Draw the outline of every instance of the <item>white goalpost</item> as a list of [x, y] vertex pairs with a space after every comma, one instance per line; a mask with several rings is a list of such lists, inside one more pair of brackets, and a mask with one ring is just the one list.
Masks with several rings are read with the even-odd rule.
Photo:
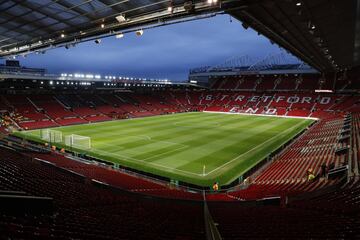
[[90, 137], [73, 134], [65, 136], [65, 145], [71, 147], [77, 148], [78, 149], [87, 150], [91, 149], [91, 139]]
[[41, 139], [46, 141], [55, 143], [59, 143], [63, 141], [62, 132], [60, 131], [49, 129], [43, 129], [40, 131]]

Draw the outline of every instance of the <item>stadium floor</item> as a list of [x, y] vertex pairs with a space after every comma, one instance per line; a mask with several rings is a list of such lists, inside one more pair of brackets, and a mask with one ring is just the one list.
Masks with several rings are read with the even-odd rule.
[[[229, 184], [245, 173], [252, 167], [309, 125], [313, 120], [304, 119], [250, 116], [231, 114], [195, 112], [197, 113], [185, 113], [133, 119], [60, 127], [55, 130], [61, 131], [64, 136], [72, 134], [91, 137], [92, 149], [85, 153], [91, 156], [139, 170], [201, 186], [209, 186], [216, 181], [221, 185]], [[40, 130], [33, 130], [14, 133], [15, 135], [41, 142]], [[57, 143], [59, 147], [63, 145]]]

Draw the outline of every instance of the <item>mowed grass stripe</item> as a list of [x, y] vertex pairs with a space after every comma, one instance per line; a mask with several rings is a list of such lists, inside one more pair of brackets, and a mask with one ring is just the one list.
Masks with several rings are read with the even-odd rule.
[[[235, 131], [231, 133], [221, 131], [221, 126], [216, 131], [212, 131], [196, 132], [196, 134], [193, 133], [187, 136], [184, 141], [180, 141], [182, 144], [187, 145], [192, 147], [188, 149], [185, 149], [181, 152], [174, 155], [168, 156], [162, 159], [158, 159], [157, 162], [163, 162], [169, 164], [172, 162], [173, 157], [183, 160], [176, 165], [180, 167], [186, 163], [186, 159], [188, 162], [195, 163], [197, 159], [210, 154], [210, 153], [223, 145], [232, 144], [236, 138], [240, 137], [239, 132]], [[235, 121], [233, 120], [228, 124], [239, 129], [241, 125], [244, 129], [249, 128], [255, 124], [261, 125], [265, 123], [264, 119], [252, 121], [246, 121], [239, 124], [237, 118]], [[244, 133], [241, 135], [245, 136], [249, 135], [248, 133]], [[179, 139], [184, 139], [184, 137], [180, 135]], [[202, 164], [200, 170], [202, 170], [202, 166], [205, 163], [200, 163]], [[216, 163], [213, 164], [217, 165]], [[211, 167], [211, 165], [208, 166]]]
[[[90, 135], [94, 132], [96, 137], [95, 140], [104, 141], [112, 141], [118, 136], [119, 138], [134, 137], [138, 137], [140, 136], [153, 138], [157, 133], [160, 133], [165, 130], [170, 126], [171, 127], [173, 119], [167, 119], [166, 121], [162, 121], [158, 123], [156, 122], [149, 124], [145, 124], [141, 126], [127, 126], [125, 129], [123, 126], [119, 127], [113, 127], [104, 129], [100, 128], [98, 130], [82, 131], [81, 132], [75, 131], [79, 134], [86, 135], [86, 134]], [[193, 116], [190, 118], [181, 118], [183, 122], [194, 118], [198, 118], [198, 116]], [[128, 142], [128, 144], [135, 143], [136, 145], [136, 139], [134, 138], [133, 140]], [[179, 115], [185, 115], [184, 113]], [[211, 119], [211, 116], [207, 117]], [[102, 134], [95, 134], [100, 133]], [[111, 139], [108, 138], [111, 137]]]
[[258, 142], [263, 142], [272, 137], [274, 134], [266, 134], [266, 130], [279, 129], [279, 126], [284, 126], [285, 124], [281, 122], [275, 121], [267, 121], [261, 120], [264, 122], [257, 122], [250, 133], [249, 131], [240, 134], [236, 132], [229, 136], [223, 136], [219, 138], [214, 138], [213, 141], [206, 141], [202, 148], [208, 150], [204, 152], [200, 152], [195, 159], [188, 164], [179, 168], [185, 170], [193, 167], [192, 165], [197, 164], [201, 171], [203, 165], [206, 165], [207, 170], [210, 171], [218, 166], [223, 164], [226, 160], [231, 159], [238, 156], [240, 152], [245, 152], [251, 149], [256, 146]]
[[[161, 153], [161, 156], [171, 156], [175, 154], [181, 152], [187, 149], [179, 148], [181, 149], [175, 148], [177, 149], [162, 148], [162, 146], [161, 142], [158, 143], [159, 147], [155, 148], [149, 153], [140, 148], [143, 146], [138, 146], [138, 152], [142, 152], [141, 156], [135, 155], [137, 156], [129, 155], [132, 157], [138, 159], [143, 159], [145, 158], [149, 160], [152, 159], [152, 160], [157, 162], [160, 164], [167, 165], [167, 163], [161, 163], [162, 161], [160, 157], [158, 157]], [[172, 165], [175, 169], [178, 165], [179, 166], [186, 164], [189, 160], [191, 163], [192, 159], [187, 157], [185, 158], [178, 157], [176, 163], [173, 159], [175, 158], [170, 158], [170, 162], [169, 165]], [[183, 144], [190, 146], [189, 142], [179, 141], [177, 142]], [[167, 136], [172, 136], [173, 134], [166, 133]], [[175, 142], [176, 139], [171, 139], [172, 142]], [[194, 170], [189, 169], [186, 171], [192, 171]], [[188, 136], [185, 140], [189, 140]], [[107, 149], [108, 151], [112, 151], [111, 149]], [[195, 131], [191, 130], [192, 134]], [[114, 145], [116, 145], [116, 142], [114, 142]], [[152, 155], [157, 157], [151, 157]], [[208, 132], [210, 131], [205, 131]], [[169, 141], [171, 140], [166, 140]], [[187, 148], [190, 149], [192, 148]]]
[[[250, 167], [255, 164], [273, 150], [293, 136], [311, 122], [298, 119], [252, 116], [230, 115], [199, 112], [159, 116], [136, 119], [115, 121], [55, 128], [63, 132], [63, 135], [75, 134], [92, 137], [93, 151], [88, 154], [130, 167], [175, 179], [203, 186], [207, 186], [216, 180], [223, 184], [228, 183], [236, 178]], [[34, 134], [30, 138], [40, 138], [40, 130], [17, 133], [24, 135]], [[290, 129], [298, 123], [300, 127], [287, 132], [286, 129]], [[206, 175], [202, 177], [202, 168], [206, 164]], [[257, 146], [259, 146], [254, 152], [243, 154]], [[269, 140], [268, 144], [260, 145]]]
[[[286, 130], [282, 131], [276, 135], [250, 149], [246, 152], [231, 160], [226, 162], [225, 164], [221, 166], [221, 171], [223, 171], [231, 174], [228, 174], [221, 180], [228, 183], [235, 179], [230, 177], [233, 174], [242, 174], [246, 172], [253, 166], [258, 162], [258, 159], [264, 159], [271, 152], [281, 146], [285, 142], [289, 141], [292, 137], [300, 132], [309, 125], [312, 121], [307, 120], [303, 120], [303, 121], [294, 125], [290, 126]], [[214, 169], [208, 173], [219, 175], [218, 169]], [[236, 165], [230, 164], [234, 161], [236, 161]]]
[[[169, 142], [181, 144], [188, 145], [186, 141], [188, 141], [189, 137], [194, 137], [194, 129], [188, 128], [183, 128], [174, 126], [172, 122], [171, 122], [166, 125], [160, 128], [155, 130], [154, 133], [151, 128], [150, 131], [146, 131], [147, 136], [151, 137], [150, 142], [144, 139], [140, 139], [134, 138], [134, 141], [128, 141], [125, 143], [119, 143], [116, 138], [117, 134], [116, 133], [106, 134], [103, 141], [111, 141], [112, 145], [120, 146], [121, 148], [134, 149], [138, 150], [141, 153], [146, 153], [146, 151], [142, 151], [145, 145], [149, 144], [153, 144], [154, 141], [160, 143], [158, 144], [160, 147], [162, 142]], [[209, 134], [209, 129], [205, 128], [203, 129], [195, 129], [198, 136], [202, 132]], [[223, 124], [229, 124], [234, 121], [236, 122], [239, 120], [233, 120], [229, 119], [223, 122]], [[120, 137], [119, 140], [121, 142], [123, 141]], [[106, 150], [111, 150], [111, 148], [107, 148]], [[136, 157], [141, 158], [140, 155]]]
[[[215, 138], [222, 138], [226, 137], [221, 129], [221, 127], [217, 127], [217, 129], [192, 129], [186, 128], [186, 130], [179, 130], [177, 126], [168, 127], [164, 133], [160, 137], [158, 136], [154, 139], [162, 141], [166, 139], [166, 141], [175, 142], [191, 147], [182, 151], [186, 151], [190, 150], [194, 154], [197, 152], [189, 149], [193, 149], [200, 148], [208, 142], [203, 139], [207, 139], [210, 141]], [[238, 119], [231, 119], [221, 123], [234, 126], [239, 126], [239, 122]], [[141, 155], [148, 153], [143, 153], [134, 157], [140, 158], [144, 156]], [[252, 123], [248, 122], [244, 122], [240, 124], [244, 124], [248, 126]], [[192, 161], [197, 155], [193, 155], [190, 161]], [[156, 154], [156, 152], [152, 152], [149, 154]], [[136, 148], [141, 148], [140, 146]], [[176, 153], [179, 154], [181, 153]]]
[[[128, 133], [133, 132], [137, 132], [140, 130], [144, 129], [148, 130], [154, 127], [158, 126], [162, 124], [166, 124], [170, 121], [179, 120], [188, 120], [195, 119], [199, 117], [198, 113], [185, 113], [181, 114], [166, 115], [151, 117], [140, 118], [120, 120], [107, 122], [98, 123], [94, 123], [94, 126], [90, 128], [88, 127], [92, 124], [78, 125], [77, 132], [82, 133], [87, 133], [96, 132], [100, 130], [104, 132], [116, 130], [121, 130]], [[65, 127], [60, 127], [59, 129], [64, 132], [72, 132], [74, 126], [69, 126]], [[212, 116], [207, 116], [207, 118], [212, 118]], [[122, 124], [113, 124], [118, 122]]]

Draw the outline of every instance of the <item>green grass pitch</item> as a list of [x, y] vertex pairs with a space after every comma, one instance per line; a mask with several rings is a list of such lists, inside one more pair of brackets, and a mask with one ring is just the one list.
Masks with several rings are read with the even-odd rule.
[[[310, 124], [313, 120], [289, 118], [284, 118], [215, 113], [196, 112], [123, 120], [71, 126], [55, 128], [63, 133], [63, 138], [67, 135], [74, 134], [91, 137], [92, 149], [86, 154], [125, 166], [162, 176], [202, 186], [209, 186], [216, 181], [223, 185], [230, 183], [243, 174], [273, 151], [292, 138]], [[41, 142], [39, 129], [30, 131], [16, 132], [15, 135]]]

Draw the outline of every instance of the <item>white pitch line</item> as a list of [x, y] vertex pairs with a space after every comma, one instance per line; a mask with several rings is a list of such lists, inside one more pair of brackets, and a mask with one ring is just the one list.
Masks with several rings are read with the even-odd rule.
[[169, 153], [184, 149], [184, 148], [188, 148], [189, 146], [184, 145], [184, 146], [179, 148], [167, 151], [159, 154], [153, 155], [150, 157], [144, 159], [145, 161], [150, 159], [158, 157]]
[[[295, 128], [304, 123], [304, 120], [296, 125], [291, 128], [290, 128], [285, 131], [280, 133], [257, 146], [242, 154], [238, 156], [218, 167], [212, 170], [205, 174], [201, 173], [195, 173], [170, 167], [156, 163], [150, 162], [146, 162], [146, 159], [143, 160], [138, 159], [114, 153], [107, 152], [97, 149], [93, 149], [98, 152], [102, 152], [106, 155], [113, 155], [117, 157], [123, 158], [126, 161], [133, 160], [138, 162], [142, 162], [146, 164], [151, 165], [157, 166], [174, 171], [180, 172], [191, 175], [200, 176], [202, 177], [207, 176], [212, 173], [235, 161], [242, 156], [256, 149], [277, 137]], [[148, 141], [161, 142], [171, 143], [173, 144], [182, 145], [183, 147], [168, 151], [148, 158], [147, 159], [150, 159], [154, 157], [158, 157], [158, 155], [162, 155], [185, 148], [190, 146], [188, 146], [183, 144], [172, 142], [162, 141], [158, 141], [151, 139], [151, 137], [147, 136], [147, 137], [149, 137]], [[30, 135], [36, 136], [38, 135], [31, 132], [30, 131]], [[130, 136], [133, 137], [145, 136], [147, 135], [138, 135], [136, 136]], [[105, 144], [104, 145], [112, 146], [114, 145]]]
[[[153, 155], [152, 156], [145, 159], [142, 160], [147, 160], [153, 158], [158, 157], [165, 154], [183, 149], [188, 147], [190, 146], [182, 144], [176, 143], [172, 143], [173, 145], [177, 145], [182, 146], [175, 149], [170, 150], [159, 154]], [[99, 143], [94, 145], [105, 145], [111, 147], [117, 146], [115, 145], [104, 143]], [[126, 152], [134, 154], [139, 154], [139, 152], [135, 152], [127, 149], [124, 150], [124, 152]], [[97, 150], [102, 151], [104, 151], [96, 148], [94, 148], [94, 149]], [[162, 142], [164, 141], [159, 141]], [[171, 143], [170, 141], [169, 143]], [[122, 151], [121, 149], [120, 151]]]
[[206, 126], [201, 126], [194, 124], [195, 125], [191, 125], [191, 121], [190, 123], [182, 122], [174, 122], [173, 125], [177, 127], [188, 128], [200, 128], [198, 127], [205, 128], [218, 128], [222, 126], [223, 125], [219, 122], [213, 122], [211, 123], [215, 123], [214, 124]]
[[[122, 136], [137, 138], [147, 140], [158, 143], [168, 143], [174, 145], [176, 145], [187, 146], [187, 145], [179, 143], [168, 141], [159, 140], [155, 140], [151, 137], [147, 135], [133, 135], [117, 134], [104, 134], [107, 136]], [[96, 141], [96, 138], [93, 139]], [[102, 144], [101, 142], [100, 144]], [[105, 143], [104, 145], [106, 145]]]
[[286, 130], [285, 131], [278, 134], [264, 142], [258, 145], [244, 153], [243, 153], [222, 165], [212, 170], [205, 174], [203, 175], [206, 176], [210, 174], [215, 171], [216, 171], [233, 162], [234, 161], [238, 160], [239, 158], [248, 153], [262, 146], [268, 142], [281, 135], [284, 135], [284, 133], [288, 132], [293, 129], [304, 123], [304, 120], [296, 125]]
[[151, 162], [147, 162], [144, 160], [142, 160], [126, 156], [123, 156], [119, 154], [106, 152], [101, 150], [95, 149], [94, 153], [95, 152], [102, 152], [107, 155], [113, 155], [119, 158], [121, 158], [126, 161], [130, 162], [129, 159], [132, 160], [139, 162], [145, 163], [145, 165], [153, 165], [159, 167], [166, 168], [164, 169], [169, 169], [173, 171], [181, 172], [186, 174], [189, 175], [201, 176], [203, 174], [199, 174], [182, 170], [175, 168], [170, 167], [156, 163]]
[[268, 117], [272, 117], [294, 119], [306, 119], [315, 120], [319, 120], [319, 118], [310, 117], [292, 116], [277, 115], [263, 114], [254, 114], [250, 113], [234, 112], [226, 112], [208, 111], [203, 111], [203, 113], [211, 113], [220, 114], [237, 115], [254, 116]]
[[[146, 139], [148, 140], [155, 143], [165, 143], [173, 145], [178, 145], [183, 147], [187, 147], [189, 146], [181, 143], [178, 143], [169, 141], [155, 140], [148, 136], [150, 138]], [[99, 143], [96, 144], [100, 145], [104, 145], [113, 147], [117, 145], [115, 144]], [[131, 152], [133, 151], [126, 150], [125, 151]], [[138, 135], [141, 136], [147, 136], [145, 135]], [[132, 137], [138, 137], [136, 136], [129, 136]], [[96, 142], [95, 138], [94, 141], [95, 142]], [[140, 138], [143, 139], [145, 138]], [[138, 153], [137, 151], [136, 153]]]

